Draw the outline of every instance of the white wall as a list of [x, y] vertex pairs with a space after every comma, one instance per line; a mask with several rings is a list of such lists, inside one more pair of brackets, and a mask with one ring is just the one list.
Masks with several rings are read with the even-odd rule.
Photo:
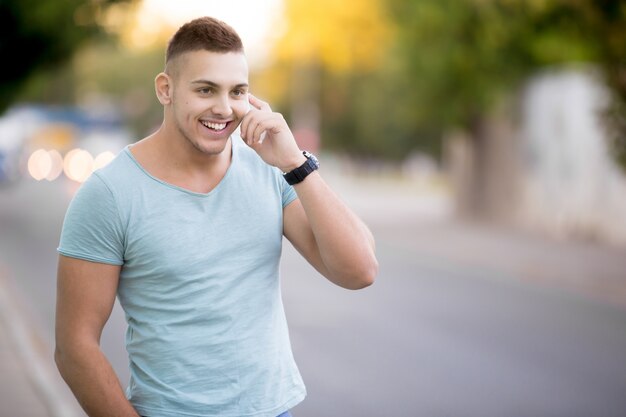
[[611, 158], [607, 141], [598, 114], [607, 99], [607, 93], [588, 71], [577, 70], [548, 72], [534, 78], [529, 84], [525, 92], [522, 105], [521, 154], [521, 198], [518, 212], [521, 220], [526, 224], [564, 237], [573, 236], [597, 239], [619, 243], [626, 243], [626, 178]]

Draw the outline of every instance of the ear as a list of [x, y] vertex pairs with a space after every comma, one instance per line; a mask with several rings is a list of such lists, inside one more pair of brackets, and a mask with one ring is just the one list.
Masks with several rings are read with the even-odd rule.
[[159, 101], [162, 105], [167, 105], [171, 103], [173, 88], [172, 81], [169, 75], [163, 72], [161, 72], [156, 76], [155, 81], [155, 88], [157, 97]]

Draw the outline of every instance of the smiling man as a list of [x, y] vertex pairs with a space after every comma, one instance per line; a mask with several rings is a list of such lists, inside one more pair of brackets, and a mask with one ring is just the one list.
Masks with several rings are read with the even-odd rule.
[[[305, 388], [293, 358], [280, 293], [278, 269], [283, 235], [325, 277], [342, 288], [359, 289], [371, 285], [378, 270], [372, 235], [364, 224], [337, 198], [318, 173], [317, 158], [299, 149], [284, 118], [248, 92], [248, 68], [240, 38], [227, 24], [211, 18], [200, 18], [181, 26], [168, 45], [165, 71], [155, 79], [156, 94], [164, 109], [163, 123], [154, 134], [124, 149], [111, 164], [93, 174], [74, 197], [66, 215], [59, 248], [55, 359], [62, 375], [89, 416], [206, 417], [210, 416], [263, 417], [289, 416], [289, 410], [305, 398]], [[99, 346], [101, 333], [110, 314], [117, 294], [129, 324], [125, 340], [130, 362], [131, 377], [126, 394]], [[241, 137], [234, 134], [240, 126]]]

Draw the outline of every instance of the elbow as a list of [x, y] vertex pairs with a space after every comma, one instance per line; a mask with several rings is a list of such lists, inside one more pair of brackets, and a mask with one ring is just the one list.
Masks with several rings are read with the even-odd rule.
[[57, 343], [54, 352], [54, 362], [61, 377], [69, 384], [78, 369], [80, 369], [85, 362], [85, 358], [82, 352], [71, 345], [65, 345]]
[[352, 290], [358, 290], [366, 288], [373, 284], [378, 274], [379, 266], [377, 261], [374, 257], [370, 262], [366, 263], [359, 268], [355, 268], [351, 273], [349, 277], [344, 281], [346, 285], [342, 285], [342, 287]]
[[54, 352], [54, 361], [57, 368], [61, 376], [65, 378], [67, 371], [75, 367], [78, 356], [76, 355], [77, 351], [71, 344], [64, 343], [60, 343], [57, 341]]
[[66, 356], [60, 346], [57, 344], [54, 351], [54, 361], [58, 370], [63, 376], [63, 371], [65, 367], [65, 363], [67, 362]]
[[379, 271], [379, 266], [377, 260], [374, 258], [370, 266], [366, 270], [362, 272], [361, 277], [360, 283], [357, 289], [362, 289], [371, 286], [375, 281]]
[[58, 345], [57, 345], [54, 352], [54, 361], [58, 371], [60, 375], [64, 378], [65, 378], [65, 363], [64, 356], [61, 350]]

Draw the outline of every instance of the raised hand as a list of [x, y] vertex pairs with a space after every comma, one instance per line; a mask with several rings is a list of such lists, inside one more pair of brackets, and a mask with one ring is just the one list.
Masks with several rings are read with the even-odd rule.
[[248, 93], [248, 98], [251, 108], [244, 118], [240, 126], [242, 139], [268, 164], [277, 167], [283, 171], [287, 172], [302, 165], [306, 159], [301, 152], [289, 127], [282, 114], [273, 111], [267, 102], [263, 101]]

